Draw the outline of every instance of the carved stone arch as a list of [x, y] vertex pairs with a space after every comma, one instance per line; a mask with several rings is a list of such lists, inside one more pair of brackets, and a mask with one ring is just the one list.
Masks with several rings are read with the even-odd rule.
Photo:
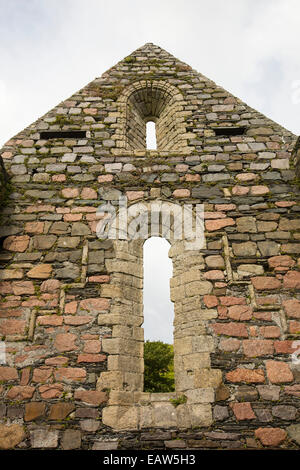
[[[212, 293], [213, 285], [204, 278], [204, 260], [201, 252], [197, 249], [187, 251], [184, 239], [177, 239], [175, 234], [177, 218], [170, 218], [169, 236], [165, 236], [171, 246], [168, 254], [173, 263], [173, 275], [170, 281], [171, 300], [174, 304], [174, 352], [175, 392], [163, 394], [152, 394], [143, 392], [143, 379], [144, 365], [143, 356], [144, 338], [142, 325], [143, 321], [143, 245], [146, 239], [151, 237], [150, 231], [141, 239], [114, 240], [114, 258], [106, 260], [107, 271], [110, 276], [111, 302], [110, 314], [99, 315], [99, 323], [112, 327], [112, 338], [103, 339], [103, 350], [108, 354], [107, 371], [101, 373], [97, 386], [98, 390], [109, 390], [109, 402], [103, 413], [103, 423], [115, 429], [141, 429], [149, 427], [169, 427], [176, 426], [185, 428], [191, 425], [208, 425], [212, 423], [211, 403], [214, 398], [215, 389], [219, 384], [221, 372], [214, 369], [213, 373], [219, 375], [209, 386], [203, 376], [210, 373], [210, 355], [214, 348], [214, 340], [206, 328], [209, 321], [216, 316], [214, 311], [201, 308], [201, 296]], [[163, 204], [161, 200], [148, 200], [130, 205], [142, 204], [149, 213], [152, 209], [151, 203]], [[187, 403], [175, 408], [169, 400], [184, 396], [188, 399]], [[158, 236], [166, 233], [168, 227], [161, 224]], [[151, 224], [150, 215], [147, 222]]]
[[117, 103], [118, 108], [116, 149], [117, 153], [131, 151], [146, 151], [146, 123], [149, 121], [154, 121], [156, 125], [156, 129], [157, 151], [167, 153], [174, 151], [182, 153], [190, 153], [194, 148], [188, 144], [188, 138], [192, 138], [187, 133], [185, 118], [186, 114], [185, 108], [187, 104], [179, 90], [174, 86], [166, 82], [158, 80], [144, 80], [135, 82], [124, 91], [120, 96]]

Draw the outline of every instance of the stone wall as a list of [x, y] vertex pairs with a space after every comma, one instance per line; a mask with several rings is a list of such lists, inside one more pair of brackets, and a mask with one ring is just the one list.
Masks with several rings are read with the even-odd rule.
[[[13, 188], [2, 211], [1, 290], [0, 335], [6, 346], [6, 363], [0, 366], [0, 448], [98, 449], [193, 448], [299, 448], [300, 438], [299, 409], [300, 385], [300, 367], [292, 357], [296, 352], [300, 329], [300, 254], [299, 185], [294, 167], [297, 158], [296, 136], [253, 109], [157, 46], [146, 44], [10, 140], [0, 151]], [[171, 394], [151, 394], [143, 392], [143, 275], [142, 242], [99, 239], [96, 234], [98, 205], [109, 202], [116, 207], [122, 194], [131, 204], [167, 201], [178, 204], [204, 204], [206, 244], [200, 251], [185, 252], [180, 242], [172, 243], [170, 253], [173, 263], [171, 295], [175, 310], [174, 341], [176, 391]], [[145, 149], [146, 123], [150, 118], [156, 121], [158, 149], [154, 151]]]

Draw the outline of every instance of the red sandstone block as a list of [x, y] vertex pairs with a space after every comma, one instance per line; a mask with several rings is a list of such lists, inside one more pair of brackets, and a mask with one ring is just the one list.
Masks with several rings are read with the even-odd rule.
[[37, 324], [41, 326], [59, 326], [63, 324], [63, 319], [61, 316], [57, 315], [45, 315], [37, 317]]
[[21, 317], [23, 314], [23, 309], [19, 309], [15, 308], [11, 309], [4, 308], [4, 305], [0, 306], [0, 318], [19, 317]]
[[284, 393], [287, 395], [296, 396], [294, 397], [300, 398], [300, 384], [294, 384], [296, 385], [286, 386], [284, 388]]
[[33, 205], [26, 207], [25, 212], [27, 213], [46, 212], [55, 212], [55, 206], [48, 205], [42, 204], [35, 204], [37, 205]]
[[88, 390], [80, 390], [80, 389], [75, 391], [74, 398], [76, 400], [81, 401], [89, 405], [99, 406], [102, 403], [107, 401], [107, 396], [105, 392]]
[[0, 366], [0, 381], [14, 381], [18, 380], [18, 374], [16, 369], [11, 367], [5, 366]]
[[275, 341], [274, 344], [276, 353], [283, 354], [291, 354], [296, 351], [297, 347], [295, 345], [294, 347], [292, 346], [295, 341], [289, 340], [284, 340], [282, 341]]
[[97, 362], [95, 363], [103, 362], [106, 360], [106, 356], [102, 354], [79, 354], [77, 360], [78, 363], [83, 363], [81, 362], [88, 363], [92, 363]]
[[215, 210], [218, 211], [231, 211], [236, 209], [236, 205], [234, 204], [216, 204], [215, 206]]
[[234, 403], [230, 405], [233, 410], [235, 416], [238, 421], [255, 419], [256, 417], [249, 402], [244, 402], [242, 403]]
[[264, 327], [260, 327], [260, 334], [265, 338], [277, 338], [280, 336], [281, 332], [280, 333], [280, 328], [276, 326], [262, 326]]
[[251, 281], [255, 289], [260, 291], [264, 290], [268, 290], [279, 289], [281, 286], [281, 281], [275, 277], [271, 277], [259, 276], [257, 277], [253, 277], [252, 276]]
[[101, 342], [98, 340], [86, 340], [84, 346], [84, 350], [83, 348], [84, 353], [99, 353], [101, 350]]
[[28, 385], [30, 378], [30, 367], [26, 367], [21, 371], [21, 375], [20, 384], [21, 385], [23, 386]]
[[238, 368], [232, 371], [231, 371], [226, 374], [226, 379], [231, 382], [236, 383], [243, 383], [241, 382], [250, 383], [263, 383], [265, 382], [265, 378], [264, 371], [261, 369], [254, 369], [256, 370], [248, 369]]
[[282, 267], [292, 267], [295, 265], [295, 261], [288, 255], [277, 255], [279, 256], [274, 256], [269, 258], [268, 261], [268, 263], [271, 268]]
[[52, 177], [52, 181], [55, 182], [62, 182], [66, 181], [66, 176], [63, 174], [56, 174], [58, 175], [53, 175]]
[[45, 361], [45, 365], [63, 366], [67, 365], [69, 361], [67, 357], [60, 356], [56, 356], [56, 357], [47, 358]]
[[173, 196], [177, 198], [185, 198], [190, 196], [190, 190], [188, 189], [175, 189], [177, 190], [173, 191]]
[[46, 407], [45, 403], [41, 402], [30, 402], [32, 403], [27, 403], [25, 406], [25, 410], [24, 421], [32, 421], [36, 419], [41, 418], [45, 416]]
[[261, 185], [256, 185], [251, 187], [251, 195], [257, 196], [262, 195], [264, 195], [270, 192], [269, 188], [267, 186]]
[[204, 274], [204, 278], [210, 280], [217, 280], [224, 279], [224, 275], [223, 271], [219, 270], [210, 270], [205, 273]]
[[97, 199], [98, 196], [96, 191], [95, 190], [91, 188], [86, 187], [82, 189], [80, 197], [83, 199]]
[[54, 373], [56, 381], [60, 381], [68, 383], [75, 382], [84, 382], [86, 378], [86, 370], [82, 368], [63, 367], [58, 369]]
[[2, 321], [0, 325], [0, 335], [5, 335], [3, 336], [10, 335], [23, 335], [25, 334], [26, 326], [26, 321], [22, 320], [17, 320], [7, 319]]
[[39, 392], [42, 398], [45, 399], [61, 398], [63, 391], [64, 388], [62, 384], [56, 383], [55, 384], [43, 385], [39, 387]]
[[290, 299], [282, 302], [285, 311], [288, 317], [293, 318], [299, 318], [300, 320], [300, 301], [296, 299]]
[[144, 191], [126, 191], [126, 195], [129, 201], [131, 201], [143, 198], [144, 196]]
[[272, 355], [274, 351], [273, 342], [274, 341], [268, 340], [258, 340], [254, 339], [256, 340], [244, 340], [243, 343], [243, 348], [245, 356], [252, 357], [257, 357], [267, 355]]
[[18, 252], [24, 252], [28, 248], [30, 237], [27, 235], [23, 235], [21, 236], [10, 236], [5, 239], [3, 244], [3, 248], [6, 250]]
[[289, 324], [289, 329], [290, 333], [295, 334], [299, 334], [300, 332], [300, 321], [290, 321]]
[[286, 431], [280, 428], [275, 428], [267, 427], [265, 428], [258, 428], [255, 432], [255, 437], [259, 439], [264, 446], [277, 446], [283, 442], [286, 439], [287, 435]]
[[245, 186], [235, 185], [232, 189], [232, 194], [240, 196], [248, 194], [250, 188]]
[[58, 334], [57, 334], [54, 342], [54, 346], [58, 351], [62, 352], [73, 351], [78, 349], [78, 348], [75, 343], [77, 339], [77, 335], [69, 333], [60, 333]]
[[75, 314], [77, 310], [78, 301], [77, 303], [77, 301], [73, 301], [68, 303], [65, 305], [65, 313], [68, 314]]
[[295, 289], [300, 287], [300, 272], [296, 271], [290, 271], [284, 276], [283, 281], [283, 287], [286, 288], [291, 289]]
[[92, 319], [93, 321], [93, 317], [89, 316], [78, 316], [68, 315], [63, 317], [64, 321], [65, 324], [74, 326], [83, 325], [89, 323]]
[[201, 180], [201, 176], [198, 174], [186, 174], [185, 177], [185, 181], [190, 182], [199, 182]]
[[266, 321], [272, 321], [272, 313], [270, 312], [266, 312], [256, 311], [258, 312], [253, 312], [253, 315], [256, 319]]
[[206, 230], [210, 231], [214, 231], [219, 230], [227, 226], [235, 225], [235, 223], [234, 219], [230, 218], [225, 218], [223, 219], [209, 220], [205, 221], [205, 224]]
[[43, 281], [40, 288], [41, 292], [53, 292], [57, 291], [60, 287], [60, 281], [59, 281], [55, 279], [48, 279], [44, 281]]
[[111, 182], [113, 179], [114, 178], [113, 175], [109, 174], [105, 175], [99, 175], [97, 179], [99, 180], [97, 181], [101, 183], [106, 182]]
[[12, 294], [13, 292], [12, 287], [12, 283], [6, 281], [2, 281], [1, 283], [0, 281], [0, 294], [3, 295], [8, 294]]
[[228, 306], [239, 305], [245, 305], [246, 303], [246, 299], [243, 297], [237, 297], [223, 296], [225, 297], [220, 297], [221, 306], [222, 305]]
[[65, 214], [63, 218], [65, 222], [71, 222], [80, 221], [82, 219], [83, 215], [84, 214]]
[[31, 386], [25, 385], [27, 386], [13, 386], [8, 392], [6, 396], [8, 399], [21, 401], [31, 399], [34, 393], [35, 389], [36, 388]]
[[90, 299], [85, 299], [81, 301], [80, 302], [80, 308], [84, 310], [86, 310], [90, 313], [99, 313], [104, 310], [108, 310], [109, 306], [109, 299], [105, 298], [88, 298]]
[[240, 348], [240, 344], [241, 344], [240, 340], [231, 338], [227, 339], [224, 339], [224, 338], [220, 340], [220, 344], [219, 347], [221, 350], [231, 352], [236, 351]]
[[279, 201], [275, 202], [275, 204], [277, 207], [282, 207], [287, 208], [285, 207], [290, 207], [296, 204], [296, 202], [294, 201]]
[[52, 379], [53, 369], [53, 368], [45, 366], [44, 366], [34, 369], [32, 380], [33, 382], [40, 383], [44, 383], [49, 381]]
[[217, 306], [218, 304], [218, 298], [216, 296], [212, 295], [204, 295], [203, 298], [204, 303], [207, 308], [211, 308]]
[[225, 319], [227, 318], [227, 314], [228, 310], [227, 307], [223, 306], [219, 306], [221, 305], [217, 306], [218, 316], [219, 319]]
[[40, 264], [30, 269], [27, 273], [27, 277], [31, 278], [40, 279], [46, 279], [50, 277], [52, 270], [52, 266], [49, 264]]
[[248, 334], [246, 326], [244, 324], [240, 324], [231, 322], [232, 323], [216, 323], [212, 325], [213, 331], [217, 334], [229, 336], [244, 337], [248, 337]]
[[27, 222], [25, 225], [25, 232], [27, 232], [33, 234], [42, 234], [44, 229], [44, 222], [40, 222], [36, 221], [37, 222]]
[[79, 192], [78, 188], [64, 188], [62, 191], [62, 196], [65, 198], [74, 198], [78, 197], [79, 193]]
[[12, 284], [13, 293], [16, 295], [34, 294], [34, 286], [32, 281], [13, 281]]
[[249, 307], [245, 305], [233, 305], [235, 306], [230, 306], [228, 310], [228, 317], [234, 320], [239, 321], [246, 321], [251, 319], [252, 317], [252, 309]]
[[291, 370], [289, 366], [289, 364], [283, 362], [277, 361], [273, 361], [269, 360], [271, 361], [266, 361], [266, 364], [267, 376], [271, 383], [279, 383], [292, 382], [294, 378]]

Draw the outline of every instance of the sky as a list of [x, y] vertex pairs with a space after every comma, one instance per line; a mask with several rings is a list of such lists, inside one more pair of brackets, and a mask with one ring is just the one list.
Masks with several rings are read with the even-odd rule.
[[[145, 43], [150, 42], [158, 45], [243, 100], [248, 104], [296, 134], [300, 135], [300, 4], [299, 0], [129, 0], [27, 0], [0, 0], [0, 145], [58, 104]], [[171, 328], [166, 328], [163, 339]]]

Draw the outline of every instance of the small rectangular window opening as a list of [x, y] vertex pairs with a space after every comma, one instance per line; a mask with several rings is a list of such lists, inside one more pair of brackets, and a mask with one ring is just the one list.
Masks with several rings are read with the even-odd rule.
[[74, 130], [70, 130], [66, 131], [46, 131], [40, 132], [40, 139], [49, 139], [68, 138], [85, 138], [86, 136], [86, 131]]
[[149, 150], [157, 150], [156, 133], [155, 122], [151, 121], [148, 121], [146, 124], [146, 149]]
[[245, 133], [246, 129], [246, 127], [220, 127], [218, 128], [214, 128], [214, 129], [216, 136], [231, 136], [242, 135]]

